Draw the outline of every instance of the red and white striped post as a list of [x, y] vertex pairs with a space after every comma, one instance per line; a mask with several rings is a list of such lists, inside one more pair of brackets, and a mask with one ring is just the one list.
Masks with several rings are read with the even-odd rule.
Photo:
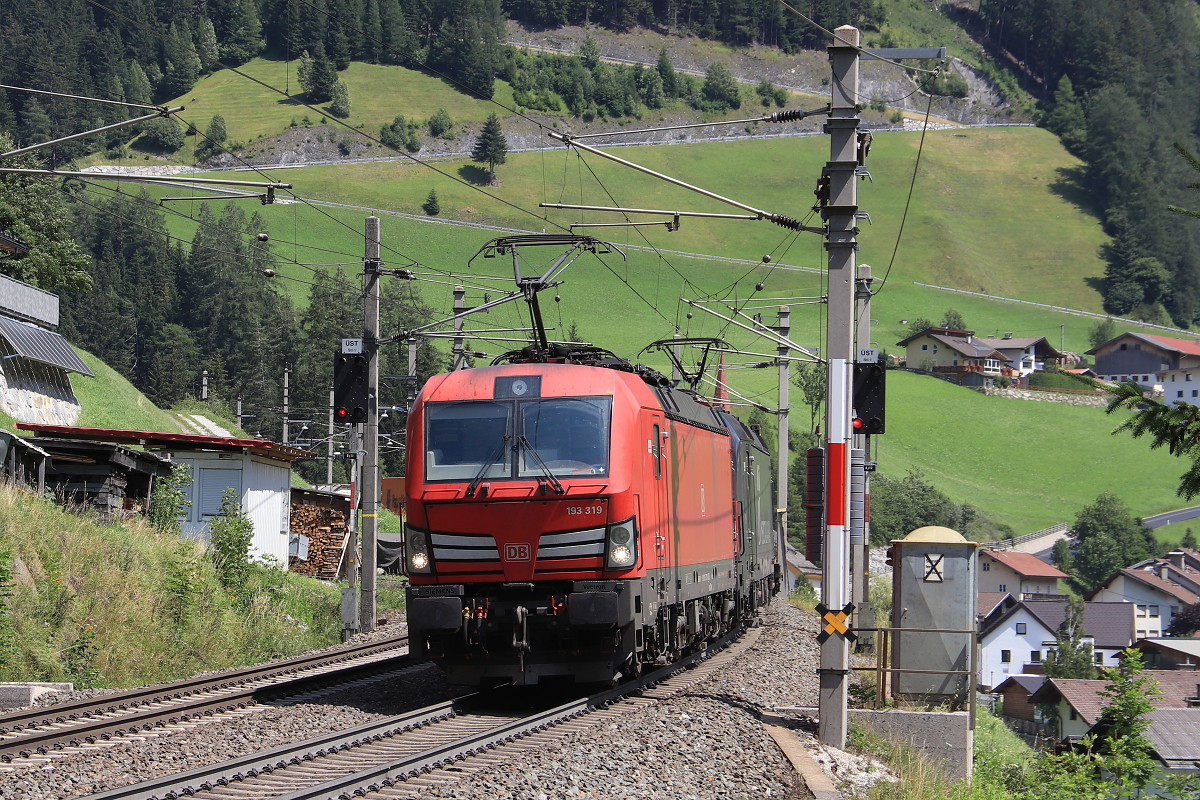
[[[831, 155], [823, 171], [829, 179], [829, 204], [822, 209], [827, 228], [828, 274], [828, 305], [825, 355], [828, 360], [826, 416], [826, 460], [827, 514], [822, 567], [822, 596], [824, 607], [834, 614], [841, 612], [850, 600], [850, 568], [849, 557], [851, 416], [852, 374], [855, 351], [856, 234], [858, 146], [859, 30], [845, 25], [834, 31], [836, 37], [828, 48], [833, 73], [830, 117], [826, 127], [830, 135]], [[819, 739], [826, 744], [843, 749], [846, 741], [850, 641], [836, 630], [821, 643], [819, 675]]]

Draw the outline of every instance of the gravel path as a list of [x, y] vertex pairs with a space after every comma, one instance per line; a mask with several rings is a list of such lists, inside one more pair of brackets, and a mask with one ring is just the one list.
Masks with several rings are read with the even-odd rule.
[[739, 798], [805, 798], [794, 771], [763, 728], [758, 716], [778, 706], [816, 704], [816, 619], [778, 598], [765, 616], [765, 631], [754, 648], [737, 659], [734, 665], [671, 700], [571, 736], [543, 751], [520, 754], [509, 764], [465, 777], [457, 783], [426, 788], [424, 797], [511, 800], [545, 800], [584, 797], [695, 800]]

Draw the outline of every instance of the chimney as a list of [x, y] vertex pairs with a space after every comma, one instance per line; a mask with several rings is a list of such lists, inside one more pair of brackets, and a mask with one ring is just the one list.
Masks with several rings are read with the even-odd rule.
[[1184, 569], [1185, 554], [1181, 551], [1173, 551], [1167, 554], [1167, 559], [1171, 565], [1180, 570]]
[[1160, 564], [1158, 569], [1159, 577], [1164, 581], [1168, 581], [1169, 570], [1170, 568], [1168, 564]]

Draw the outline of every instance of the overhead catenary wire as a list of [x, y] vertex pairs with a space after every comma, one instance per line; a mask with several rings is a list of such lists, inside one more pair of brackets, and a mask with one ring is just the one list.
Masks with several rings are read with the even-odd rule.
[[793, 14], [819, 30], [823, 33], [839, 42], [841, 46], [852, 48], [863, 55], [903, 69], [932, 74], [936, 74], [936, 71], [907, 65], [873, 54], [867, 49], [847, 41], [840, 36], [820, 25], [809, 17], [800, 12], [783, 0], [776, 0], [777, 3]]
[[906, 200], [892, 253], [883, 277], [881, 287], [872, 294], [877, 295], [885, 288], [897, 255], [905, 225], [906, 220], [914, 190], [923, 151], [925, 136], [927, 131], [932, 101], [932, 95], [930, 95], [925, 115], [917, 152]]

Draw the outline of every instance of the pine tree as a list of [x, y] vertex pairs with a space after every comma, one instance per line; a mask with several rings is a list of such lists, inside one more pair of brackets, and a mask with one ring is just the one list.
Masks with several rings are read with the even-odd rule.
[[212, 21], [206, 17], [200, 17], [197, 22], [196, 49], [200, 56], [201, 72], [209, 72], [216, 69], [216, 63], [219, 59], [218, 45], [215, 31]]
[[1087, 140], [1087, 124], [1083, 108], [1076, 95], [1070, 77], [1064, 74], [1059, 82], [1055, 95], [1055, 106], [1046, 119], [1046, 127], [1059, 136], [1067, 149], [1074, 153], [1079, 153]]
[[171, 98], [182, 96], [194, 86], [201, 69], [200, 59], [192, 51], [194, 47], [190, 30], [173, 22], [169, 29], [169, 37], [165, 45], [168, 67], [164, 75], [161, 87], [162, 94], [166, 97]]
[[152, 88], [145, 72], [137, 61], [131, 61], [125, 71], [123, 78], [124, 93], [127, 100], [132, 102], [149, 104], [152, 99]]
[[435, 189], [432, 188], [422, 207], [425, 212], [428, 216], [437, 216], [440, 212], [440, 203]]
[[589, 34], [579, 48], [578, 56], [580, 60], [587, 69], [593, 70], [600, 64], [601, 58], [601, 52], [599, 47], [593, 38]]
[[702, 90], [705, 100], [717, 108], [740, 108], [740, 90], [736, 80], [732, 74], [722, 62], [713, 62], [707, 70], [704, 85]]
[[660, 52], [656, 66], [656, 70], [661, 78], [663, 91], [667, 97], [677, 97], [677, 88], [676, 75], [665, 45]]
[[379, 0], [368, 0], [365, 11], [364, 30], [365, 36], [362, 42], [364, 60], [370, 63], [378, 63], [385, 58], [379, 42], [383, 41], [383, 30], [380, 9]]
[[507, 142], [503, 134], [499, 119], [496, 114], [490, 114], [482, 129], [471, 155], [472, 160], [481, 163], [487, 163], [489, 170], [489, 182], [495, 182], [495, 165], [505, 163], [507, 151]]
[[1197, 545], [1197, 539], [1191, 528], [1186, 528], [1180, 544], [1181, 547], [1189, 549], [1196, 549]]

